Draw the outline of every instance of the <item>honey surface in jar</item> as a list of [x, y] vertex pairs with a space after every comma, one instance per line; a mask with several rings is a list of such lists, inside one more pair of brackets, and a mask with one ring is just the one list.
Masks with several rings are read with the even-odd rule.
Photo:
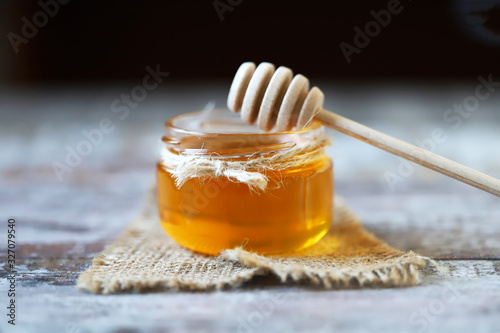
[[161, 224], [167, 234], [184, 247], [207, 254], [217, 254], [224, 249], [229, 249], [241, 246], [245, 249], [264, 254], [283, 253], [302, 249], [314, 244], [328, 231], [333, 211], [333, 172], [332, 163], [325, 153], [324, 157], [305, 167], [263, 172], [269, 178], [269, 184], [265, 191], [261, 192], [252, 191], [247, 184], [234, 182], [225, 177], [214, 177], [203, 180], [192, 178], [185, 182], [180, 188], [176, 187], [174, 179], [160, 162], [157, 167], [158, 175], [158, 197]]

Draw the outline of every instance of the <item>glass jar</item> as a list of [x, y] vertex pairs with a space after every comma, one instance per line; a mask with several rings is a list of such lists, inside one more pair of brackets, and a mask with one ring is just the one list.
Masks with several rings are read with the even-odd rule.
[[323, 148], [327, 142], [324, 129], [319, 122], [312, 121], [307, 128], [293, 131], [269, 133], [259, 131], [256, 126], [245, 124], [238, 115], [224, 109], [189, 113], [174, 117], [165, 124], [166, 133], [163, 139], [161, 158], [157, 166], [158, 197], [160, 221], [167, 234], [184, 247], [206, 254], [218, 254], [221, 250], [239, 247], [262, 254], [284, 253], [302, 249], [314, 244], [324, 236], [329, 228], [333, 212], [333, 164]]

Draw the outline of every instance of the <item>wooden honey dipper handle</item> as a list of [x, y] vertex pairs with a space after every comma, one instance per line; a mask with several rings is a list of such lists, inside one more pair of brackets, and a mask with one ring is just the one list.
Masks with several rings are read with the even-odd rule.
[[313, 117], [328, 127], [416, 163], [500, 197], [500, 180], [467, 167], [421, 148], [375, 130], [329, 111], [323, 109], [324, 95], [316, 86], [309, 90], [309, 81], [303, 76], [299, 74], [292, 78], [293, 74], [291, 70], [285, 67], [280, 67], [275, 71], [274, 65], [267, 63], [262, 63], [257, 67], [251, 62], [241, 64], [232, 83], [228, 98], [228, 108], [234, 112], [241, 112], [242, 119], [250, 123], [257, 122], [258, 127], [267, 131], [273, 129], [280, 132], [294, 128], [304, 128]]
[[380, 132], [326, 110], [320, 110], [315, 117], [328, 127], [377, 147], [391, 153], [428, 168], [495, 195], [500, 197], [500, 180], [487, 175], [431, 152]]

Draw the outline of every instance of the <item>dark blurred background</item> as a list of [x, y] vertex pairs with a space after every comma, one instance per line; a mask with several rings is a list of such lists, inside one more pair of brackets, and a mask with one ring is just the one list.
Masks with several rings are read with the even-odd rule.
[[22, 38], [23, 17], [32, 23], [35, 18], [44, 23], [44, 16], [35, 14], [42, 10], [41, 4], [53, 3], [57, 0], [2, 0], [0, 5], [2, 37], [0, 83], [17, 85], [28, 84], [106, 83], [143, 78], [145, 66], [159, 64], [171, 73], [169, 80], [231, 78], [241, 62], [250, 60], [255, 62], [268, 61], [287, 66], [308, 76], [329, 79], [407, 79], [438, 80], [473, 79], [481, 74], [500, 73], [500, 5], [498, 1], [432, 0], [401, 0], [398, 8], [402, 7], [401, 13], [392, 15], [390, 24], [382, 29], [359, 54], [353, 53], [349, 65], [339, 45], [342, 41], [354, 46], [355, 26], [364, 30], [365, 24], [374, 19], [370, 12], [387, 9], [389, 1], [319, 1], [210, 0], [190, 1], [173, 0], [151, 1], [106, 1], [60, 0], [56, 14], [38, 29], [38, 33], [24, 43], [19, 43], [17, 54], [12, 44], [13, 33]]

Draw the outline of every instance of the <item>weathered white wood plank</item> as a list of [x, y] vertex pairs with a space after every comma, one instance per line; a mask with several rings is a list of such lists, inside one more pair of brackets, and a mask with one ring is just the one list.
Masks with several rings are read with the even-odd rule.
[[[166, 86], [153, 92], [122, 121], [110, 109], [111, 102], [131, 88], [93, 91], [0, 91], [0, 204], [2, 213], [16, 217], [20, 222], [18, 227], [20, 259], [19, 302], [19, 331], [81, 332], [90, 331], [156, 331], [278, 332], [386, 331], [403, 332], [492, 332], [497, 330], [500, 313], [500, 262], [496, 260], [458, 260], [442, 261], [455, 266], [449, 275], [430, 272], [421, 286], [413, 288], [374, 290], [316, 291], [297, 286], [277, 287], [265, 279], [235, 292], [96, 296], [81, 293], [74, 289], [75, 277], [90, 263], [90, 258], [112, 240], [140, 210], [142, 197], [154, 179], [155, 148], [162, 131], [162, 122], [174, 114], [203, 108], [211, 99], [223, 107], [227, 86], [196, 87]], [[334, 134], [335, 142], [330, 152], [335, 161], [337, 181], [336, 189], [362, 218], [367, 228], [393, 246], [437, 258], [500, 258], [500, 211], [497, 199], [418, 167], [392, 190], [383, 178], [386, 171], [397, 172], [400, 161], [388, 154], [338, 134]], [[325, 107], [410, 142], [426, 139], [435, 127], [445, 128], [448, 139], [436, 146], [436, 152], [495, 176], [500, 176], [500, 160], [497, 155], [487, 154], [488, 147], [500, 146], [498, 134], [500, 93], [481, 103], [480, 109], [454, 130], [441, 118], [444, 111], [473, 92], [474, 84], [460, 89], [406, 86], [363, 89], [356, 84], [356, 89], [344, 84], [330, 87], [321, 85], [327, 97]], [[84, 137], [81, 130], [94, 128], [104, 116], [111, 119], [117, 127], [60, 183], [51, 168], [52, 161], [64, 161], [66, 144], [74, 148]], [[5, 294], [6, 280], [0, 280], [0, 293]], [[0, 330], [10, 332], [5, 321], [0, 321]]]
[[[256, 285], [236, 291], [207, 293], [167, 293], [159, 294], [98, 296], [80, 293], [71, 286], [54, 286], [51, 277], [43, 282], [43, 276], [54, 276], [42, 268], [25, 269], [24, 273], [31, 279], [22, 282], [19, 299], [19, 311], [24, 315], [16, 328], [27, 331], [34, 331], [42, 322], [48, 331], [61, 332], [65, 330], [113, 332], [122, 328], [128, 331], [149, 332], [193, 331], [200, 332], [304, 332], [330, 332], [340, 330], [347, 332], [358, 332], [366, 330], [396, 332], [494, 332], [497, 328], [500, 309], [500, 261], [439, 261], [444, 265], [453, 265], [450, 275], [430, 272], [421, 286], [412, 288], [316, 291], [298, 286], [277, 287]], [[5, 328], [3, 321], [0, 327]]]

